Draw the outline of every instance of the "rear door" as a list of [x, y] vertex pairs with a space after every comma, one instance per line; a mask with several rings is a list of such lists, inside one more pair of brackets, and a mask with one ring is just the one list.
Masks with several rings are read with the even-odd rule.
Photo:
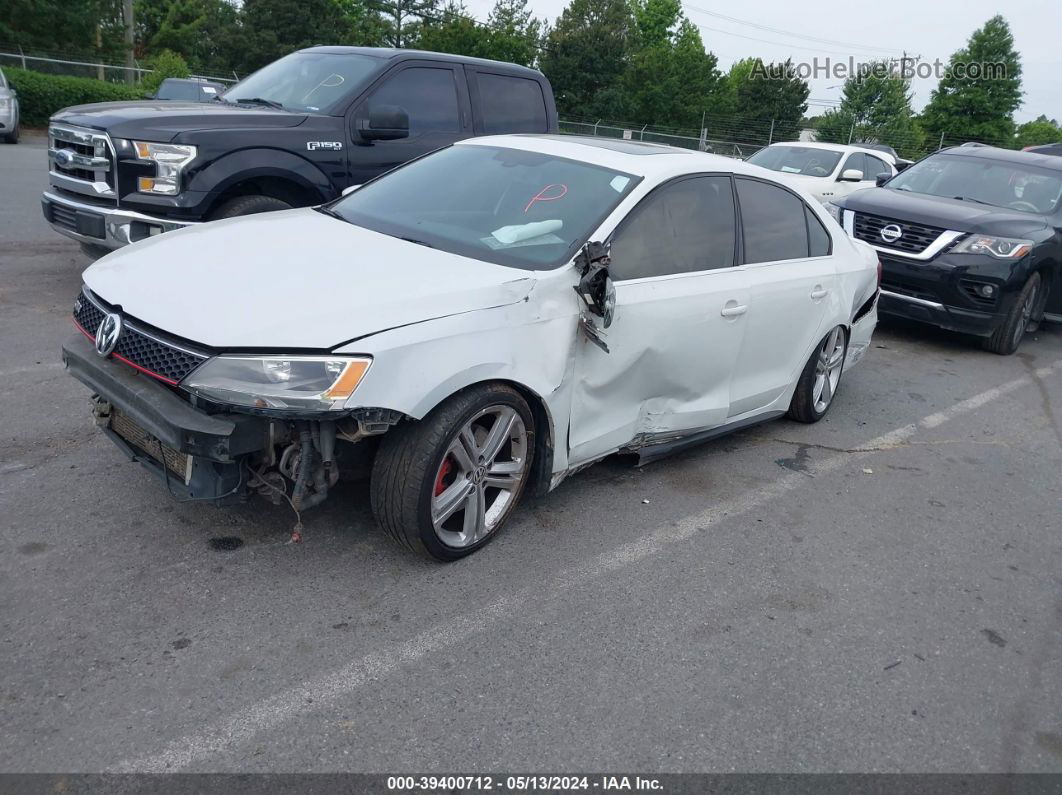
[[512, 133], [541, 134], [551, 131], [550, 108], [542, 82], [533, 78], [480, 67], [466, 66], [473, 111], [475, 135], [508, 134]]
[[593, 460], [630, 443], [667, 439], [724, 423], [729, 411], [731, 378], [742, 341], [749, 301], [745, 275], [736, 266], [736, 221], [732, 182], [730, 175], [704, 175], [677, 179], [654, 190], [631, 212], [612, 237], [610, 271], [617, 291], [613, 324], [605, 333], [609, 353], [581, 337], [576, 353], [568, 458], [573, 465]]
[[[350, 185], [358, 185], [408, 161], [472, 135], [472, 122], [468, 94], [463, 70], [451, 64], [427, 61], [407, 61], [386, 73], [348, 113], [347, 124], [351, 144], [347, 150]], [[408, 138], [388, 141], [365, 141], [357, 131], [359, 121], [367, 120], [372, 106], [398, 106], [407, 112], [410, 127]]]
[[775, 183], [741, 176], [736, 181], [743, 238], [744, 274], [751, 294], [741, 352], [736, 364], [729, 413], [731, 418], [769, 406], [787, 391], [803, 367], [813, 345], [821, 338], [828, 309], [839, 300], [831, 236], [809, 206], [795, 193]]

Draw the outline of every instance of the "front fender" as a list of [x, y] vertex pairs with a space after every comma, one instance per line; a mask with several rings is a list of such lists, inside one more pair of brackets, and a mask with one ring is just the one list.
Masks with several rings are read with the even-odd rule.
[[192, 169], [186, 176], [188, 190], [218, 195], [239, 182], [254, 178], [271, 177], [285, 179], [318, 196], [321, 203], [335, 197], [336, 191], [325, 173], [315, 163], [285, 150], [266, 147], [255, 147], [226, 154]]

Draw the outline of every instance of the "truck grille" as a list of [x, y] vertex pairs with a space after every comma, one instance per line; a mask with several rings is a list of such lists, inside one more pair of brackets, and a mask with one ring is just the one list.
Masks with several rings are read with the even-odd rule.
[[[172, 342], [153, 332], [147, 332], [136, 324], [123, 317], [122, 330], [113, 355], [140, 370], [171, 385], [175, 385], [211, 356], [207, 351], [199, 352], [176, 341]], [[74, 304], [73, 318], [76, 324], [87, 336], [94, 340], [97, 331], [106, 314], [112, 312], [112, 308], [84, 289]]]
[[109, 426], [111, 430], [127, 442], [160, 464], [164, 464], [168, 471], [187, 485], [191, 477], [192, 457], [185, 453], [173, 449], [161, 443], [120, 410], [112, 406], [110, 415]]
[[93, 196], [115, 196], [114, 157], [110, 140], [106, 133], [73, 126], [53, 125], [49, 127], [49, 162], [52, 173], [61, 179], [58, 186]]
[[[855, 212], [853, 230], [855, 238], [881, 248], [894, 250], [899, 253], [920, 254], [931, 245], [944, 233], [943, 229], [891, 219], [859, 212]], [[881, 235], [881, 229], [893, 225], [900, 228], [901, 236], [893, 242], [886, 241]]]

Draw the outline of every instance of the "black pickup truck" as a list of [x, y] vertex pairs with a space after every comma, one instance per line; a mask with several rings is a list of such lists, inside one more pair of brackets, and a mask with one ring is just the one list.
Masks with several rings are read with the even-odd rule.
[[399, 165], [460, 139], [487, 134], [557, 132], [558, 120], [551, 87], [541, 72], [512, 64], [422, 51], [332, 46], [319, 46], [295, 52], [259, 70], [208, 104], [170, 101], [105, 103], [66, 108], [52, 117], [49, 128], [49, 186], [42, 196], [43, 215], [56, 231], [79, 241], [94, 254], [174, 229], [210, 220], [322, 203]]

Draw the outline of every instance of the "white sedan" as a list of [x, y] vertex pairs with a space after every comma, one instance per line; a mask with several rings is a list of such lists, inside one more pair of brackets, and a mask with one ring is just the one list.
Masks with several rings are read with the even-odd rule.
[[775, 143], [757, 152], [745, 161], [782, 174], [787, 182], [805, 190], [824, 204], [855, 191], [875, 186], [880, 175], [894, 176], [897, 172], [895, 158], [890, 154], [880, 150], [856, 146], [810, 142], [804, 143]]
[[879, 261], [869, 246], [849, 238], [818, 203], [759, 168], [726, 158], [649, 144], [563, 136], [509, 136], [466, 140], [401, 167], [328, 205], [213, 222], [149, 239], [106, 256], [87, 269], [73, 315], [80, 332], [63, 347], [65, 364], [94, 392], [94, 415], [115, 443], [158, 475], [178, 498], [224, 503], [254, 491], [304, 512], [337, 488], [341, 470], [370, 472], [371, 507], [383, 528], [408, 547], [445, 561], [468, 555], [494, 538], [526, 491], [547, 492], [574, 471], [620, 450], [649, 458], [784, 414], [802, 423], [820, 420], [834, 403], [842, 373], [866, 352], [876, 321]]

